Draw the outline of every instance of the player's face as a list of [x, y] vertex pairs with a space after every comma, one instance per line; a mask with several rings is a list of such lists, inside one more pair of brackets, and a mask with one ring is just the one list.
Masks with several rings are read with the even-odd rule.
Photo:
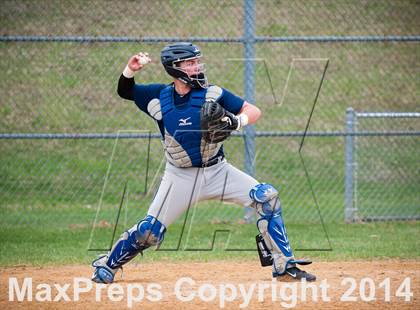
[[186, 60], [185, 60], [179, 63], [179, 69], [180, 69], [190, 76], [195, 76], [201, 73], [204, 73], [204, 64], [202, 63], [201, 62], [200, 58], [196, 57], [198, 58], [194, 58]]

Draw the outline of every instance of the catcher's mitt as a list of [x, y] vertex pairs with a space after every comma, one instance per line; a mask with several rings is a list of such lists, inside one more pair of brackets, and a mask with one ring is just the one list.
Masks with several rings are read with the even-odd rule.
[[238, 129], [238, 119], [235, 115], [228, 111], [223, 108], [220, 104], [215, 101], [211, 100], [204, 103], [201, 109], [201, 116], [200, 123], [203, 136], [206, 142], [211, 143], [218, 143], [228, 138], [231, 134], [231, 132]]

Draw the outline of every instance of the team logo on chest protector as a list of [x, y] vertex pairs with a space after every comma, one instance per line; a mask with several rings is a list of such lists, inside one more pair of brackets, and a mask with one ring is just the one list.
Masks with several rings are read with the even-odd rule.
[[187, 126], [192, 125], [192, 122], [188, 121], [192, 118], [190, 117], [186, 118], [182, 119], [184, 118], [179, 119], [179, 123], [178, 126]]

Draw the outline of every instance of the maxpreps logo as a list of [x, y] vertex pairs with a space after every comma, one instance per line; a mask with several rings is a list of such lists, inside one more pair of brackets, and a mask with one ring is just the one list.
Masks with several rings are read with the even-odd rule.
[[184, 118], [179, 119], [179, 126], [187, 126], [192, 125], [192, 122], [188, 122], [188, 120], [192, 117], [190, 117], [183, 119]]

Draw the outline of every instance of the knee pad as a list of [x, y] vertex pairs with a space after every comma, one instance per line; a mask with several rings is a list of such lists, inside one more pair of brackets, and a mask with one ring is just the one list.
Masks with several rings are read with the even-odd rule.
[[250, 191], [249, 195], [253, 202], [252, 202], [251, 206], [254, 207], [261, 217], [265, 218], [269, 218], [273, 216], [281, 213], [281, 205], [278, 192], [276, 188], [275, 188], [270, 184], [265, 183], [261, 183], [253, 187]]
[[136, 236], [136, 240], [138, 244], [144, 247], [148, 247], [158, 245], [163, 242], [165, 231], [166, 233], [166, 227], [158, 220], [155, 217], [148, 215], [143, 220], [138, 223], [137, 227]]

